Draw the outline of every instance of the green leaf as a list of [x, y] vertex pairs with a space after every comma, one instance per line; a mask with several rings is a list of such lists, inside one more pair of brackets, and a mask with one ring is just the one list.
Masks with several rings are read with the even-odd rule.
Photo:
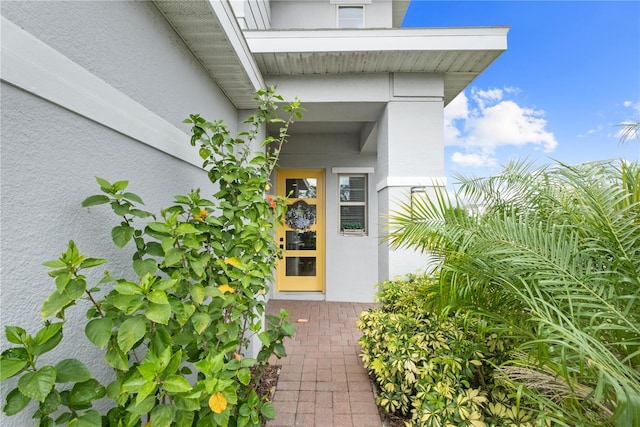
[[57, 372], [56, 379], [56, 383], [67, 383], [72, 382], [77, 383], [87, 381], [93, 377], [85, 365], [77, 359], [64, 359], [55, 366]]
[[18, 382], [18, 387], [20, 391], [24, 396], [41, 401], [44, 401], [53, 388], [56, 376], [56, 369], [52, 366], [47, 365], [34, 372], [27, 373], [20, 378]]
[[238, 370], [237, 375], [238, 380], [244, 385], [248, 385], [251, 380], [251, 373], [249, 369], [245, 368]]
[[170, 304], [160, 304], [150, 303], [145, 312], [145, 316], [150, 320], [156, 323], [162, 324], [164, 325], [168, 324], [169, 319], [171, 315], [171, 308]]
[[200, 284], [196, 284], [191, 287], [189, 291], [193, 302], [198, 305], [202, 304], [204, 300], [205, 296], [205, 291], [204, 287]]
[[113, 185], [113, 189], [116, 191], [123, 191], [128, 185], [128, 181], [126, 180], [122, 180], [120, 181], [116, 181]]
[[274, 347], [274, 354], [277, 356], [282, 357], [286, 357], [287, 354], [284, 345], [281, 343], [276, 343]]
[[29, 403], [31, 399], [20, 392], [18, 388], [15, 388], [7, 395], [6, 400], [6, 405], [2, 408], [6, 415], [11, 416], [16, 414], [22, 411]]
[[211, 320], [210, 316], [206, 313], [199, 312], [191, 315], [191, 320], [195, 330], [198, 334], [202, 334], [209, 324]]
[[144, 204], [142, 199], [137, 195], [133, 193], [129, 192], [126, 192], [122, 194], [122, 198], [141, 204]]
[[[176, 411], [175, 421], [174, 426], [177, 427], [191, 427], [195, 418], [195, 410], [199, 409], [199, 405], [195, 409], [181, 410]], [[177, 402], [175, 407], [178, 407]], [[187, 400], [186, 398], [182, 400]]]
[[211, 151], [206, 148], [202, 147], [199, 151], [199, 154], [202, 159], [205, 160], [208, 158], [211, 153]]
[[143, 319], [139, 317], [134, 317], [128, 319], [122, 323], [118, 331], [117, 338], [117, 342], [120, 349], [125, 353], [129, 351], [137, 342], [143, 338], [146, 332], [146, 328], [147, 322]]
[[11, 358], [0, 356], [0, 382], [15, 375], [22, 371], [22, 370], [27, 364], [28, 361], [16, 358]]
[[72, 277], [70, 272], [69, 271], [65, 271], [55, 277], [55, 285], [58, 292], [60, 293], [64, 292], [65, 289], [67, 285], [70, 281]]
[[134, 231], [133, 227], [126, 225], [120, 225], [113, 228], [111, 233], [114, 244], [120, 248], [123, 248], [131, 239], [133, 237]]
[[164, 266], [171, 266], [179, 263], [183, 260], [182, 259], [183, 254], [181, 250], [176, 248], [172, 248], [165, 252]]
[[95, 178], [101, 189], [105, 191], [106, 192], [111, 192], [112, 188], [112, 186], [109, 182], [104, 179], [99, 177], [95, 177]]
[[153, 290], [147, 295], [147, 299], [152, 302], [158, 304], [168, 304], [168, 301], [167, 296], [165, 292], [161, 290]]
[[76, 383], [73, 387], [69, 396], [70, 404], [74, 406], [79, 406], [91, 403], [95, 400], [102, 398], [106, 394], [106, 390], [96, 379], [91, 379], [80, 383]]
[[104, 195], [94, 195], [85, 199], [81, 204], [82, 207], [88, 207], [98, 205], [105, 204], [110, 202], [110, 198], [108, 196]]
[[149, 396], [137, 405], [134, 401], [125, 409], [129, 412], [136, 415], [141, 415], [150, 412], [156, 404], [156, 400], [155, 396]]
[[178, 279], [166, 279], [154, 283], [152, 286], [152, 289], [157, 290], [163, 290], [163, 291], [173, 287], [178, 283]]
[[62, 339], [62, 330], [63, 322], [58, 322], [49, 324], [42, 328], [37, 334], [34, 341], [35, 346], [33, 352], [34, 355], [41, 355], [51, 350], [57, 346]]
[[51, 316], [56, 313], [69, 304], [70, 304], [74, 301], [70, 297], [64, 293], [59, 293], [58, 291], [54, 291], [47, 298], [43, 303], [41, 310], [41, 316], [44, 321]]
[[148, 396], [154, 394], [157, 390], [157, 385], [155, 381], [148, 381], [150, 382], [145, 382], [140, 388], [138, 392], [138, 394], [136, 398], [136, 403], [140, 403], [141, 402]]
[[25, 329], [17, 326], [5, 326], [5, 334], [8, 341], [15, 344], [23, 344], [25, 340], [27, 335]]
[[43, 266], [58, 269], [66, 267], [66, 264], [62, 261], [58, 259], [49, 261], [43, 263]]
[[83, 260], [80, 266], [81, 269], [89, 268], [97, 266], [105, 263], [107, 259], [101, 258], [85, 258], [87, 259]]
[[187, 223], [183, 223], [179, 224], [176, 231], [181, 234], [196, 234], [200, 233], [200, 229], [199, 231], [193, 224]]
[[152, 411], [151, 414], [152, 423], [153, 427], [170, 427], [172, 424], [175, 408], [171, 405], [166, 404], [157, 405]]
[[95, 410], [89, 410], [84, 413], [77, 418], [70, 421], [67, 425], [67, 427], [102, 427], [102, 418], [99, 412]]
[[141, 278], [147, 274], [154, 275], [156, 273], [158, 266], [156, 261], [152, 259], [143, 259], [145, 260], [138, 259], [133, 262], [133, 268], [137, 275]]
[[129, 367], [127, 358], [125, 354], [116, 346], [110, 341], [105, 356], [105, 361], [112, 367], [119, 370], [123, 371], [127, 371]]
[[167, 392], [174, 393], [178, 393], [190, 391], [192, 388], [188, 381], [180, 375], [169, 375], [163, 382], [163, 387]]
[[130, 213], [131, 205], [129, 202], [125, 201], [114, 201], [109, 205], [111, 206], [114, 213], [119, 216], [124, 216]]
[[193, 271], [197, 277], [202, 277], [204, 274], [204, 268], [202, 260], [198, 259], [193, 259], [189, 261], [189, 263]]
[[145, 305], [145, 298], [141, 295], [132, 295], [134, 296], [127, 295], [117, 294], [115, 295], [111, 295], [107, 298], [113, 305], [128, 315], [133, 315], [140, 309]]
[[148, 242], [146, 245], [146, 252], [148, 255], [162, 257], [164, 256], [164, 251], [162, 248], [161, 244], [157, 242]]
[[77, 278], [71, 280], [67, 285], [64, 290], [65, 294], [72, 300], [74, 301], [78, 299], [83, 296], [86, 289], [86, 281], [81, 278]]
[[264, 402], [261, 407], [260, 410], [261, 415], [267, 420], [274, 420], [275, 418], [275, 410], [274, 405], [270, 402]]
[[148, 228], [156, 232], [157, 232], [165, 234], [171, 234], [171, 228], [164, 223], [156, 222], [151, 222], [147, 224]]
[[125, 281], [120, 281], [114, 285], [114, 289], [120, 294], [125, 295], [143, 295], [144, 292], [141, 286], [140, 287], [137, 283]]
[[50, 394], [47, 397], [39, 406], [38, 411], [42, 414], [48, 415], [53, 413], [59, 409], [61, 402], [61, 395], [54, 388]]
[[259, 334], [258, 333], [258, 337], [264, 346], [268, 346], [271, 344], [271, 340], [267, 331], [264, 331]]

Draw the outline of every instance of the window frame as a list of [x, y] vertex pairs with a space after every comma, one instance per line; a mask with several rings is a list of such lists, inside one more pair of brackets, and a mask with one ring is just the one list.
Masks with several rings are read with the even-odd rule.
[[[366, 5], [361, 3], [345, 3], [341, 4], [336, 4], [336, 29], [362, 29], [366, 28]], [[362, 27], [340, 27], [340, 9], [346, 9], [348, 8], [358, 8], [362, 10]]]
[[[368, 194], [368, 173], [339, 173], [337, 182], [338, 192], [338, 207], [337, 211], [338, 221], [338, 231], [339, 235], [351, 235], [364, 236], [368, 235], [368, 226], [369, 218], [368, 220], [369, 208], [368, 203], [369, 199]], [[342, 201], [341, 196], [341, 186], [340, 182], [342, 177], [356, 177], [364, 179], [364, 183], [363, 192], [364, 200], [360, 202], [348, 201]], [[363, 217], [364, 223], [362, 229], [342, 229], [342, 206], [364, 206], [364, 213]]]

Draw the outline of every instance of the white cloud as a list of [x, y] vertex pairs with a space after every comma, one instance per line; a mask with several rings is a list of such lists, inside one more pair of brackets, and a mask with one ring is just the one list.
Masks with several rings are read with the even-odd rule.
[[456, 152], [451, 156], [451, 160], [455, 163], [461, 166], [471, 167], [496, 166], [497, 164], [497, 159], [487, 153], [472, 153], [464, 154], [460, 152]]
[[544, 117], [544, 111], [520, 106], [513, 100], [504, 98], [518, 93], [519, 89], [510, 87], [502, 89], [495, 88], [486, 90], [471, 88], [470, 100], [463, 92], [450, 103], [445, 110], [445, 145], [463, 147], [465, 152], [458, 151], [450, 158], [454, 163], [464, 166], [478, 167], [483, 166], [494, 166], [497, 162], [495, 154], [498, 147], [509, 146], [522, 147], [529, 145], [547, 152], [553, 152], [558, 144], [553, 133], [546, 130], [547, 123]]

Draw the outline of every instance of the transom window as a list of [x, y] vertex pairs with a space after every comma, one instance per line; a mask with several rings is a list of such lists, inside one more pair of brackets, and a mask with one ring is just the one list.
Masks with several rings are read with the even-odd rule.
[[367, 184], [366, 175], [362, 174], [341, 174], [339, 177], [339, 192], [340, 196], [339, 205], [339, 220], [340, 232], [343, 234], [365, 234], [367, 229]]
[[347, 6], [337, 6], [337, 27], [342, 29], [357, 28], [364, 28], [364, 17], [365, 17], [363, 5], [349, 5]]

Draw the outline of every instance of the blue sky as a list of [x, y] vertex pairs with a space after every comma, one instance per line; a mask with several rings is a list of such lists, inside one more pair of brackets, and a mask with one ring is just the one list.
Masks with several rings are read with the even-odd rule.
[[551, 163], [553, 159], [572, 164], [586, 161], [625, 158], [640, 162], [640, 141], [634, 140], [624, 145], [620, 144], [618, 123], [640, 121], [640, 1], [446, 1], [412, 0], [403, 23], [404, 27], [509, 26], [508, 49], [458, 97], [445, 108], [445, 167], [450, 184], [452, 174], [484, 176], [497, 172], [511, 158], [527, 158], [542, 163]]

